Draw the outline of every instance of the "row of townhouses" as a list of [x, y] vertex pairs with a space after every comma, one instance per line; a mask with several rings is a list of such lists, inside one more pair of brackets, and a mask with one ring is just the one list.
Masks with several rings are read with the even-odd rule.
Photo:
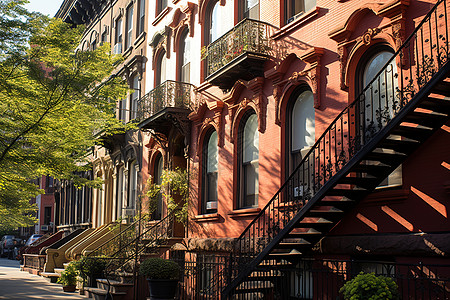
[[[155, 255], [176, 260], [184, 269], [178, 290], [178, 299], [338, 299], [341, 285], [360, 271], [373, 272], [395, 278], [403, 299], [445, 299], [449, 298], [450, 204], [450, 155], [449, 6], [449, 0], [279, 0], [197, 0], [65, 0], [55, 16], [75, 26], [83, 24], [87, 27], [78, 50], [88, 52], [107, 42], [113, 53], [123, 55], [124, 60], [112, 75], [124, 77], [132, 90], [126, 98], [117, 100], [116, 116], [125, 124], [134, 124], [135, 128], [116, 134], [98, 134], [99, 142], [92, 154], [93, 169], [82, 176], [104, 180], [99, 189], [75, 189], [70, 182], [60, 182], [55, 193], [55, 227], [64, 233], [67, 244], [60, 249], [48, 250], [44, 273], [60, 266], [57, 259], [75, 260], [83, 255], [112, 257], [108, 273], [124, 269], [128, 261]], [[164, 180], [168, 170], [187, 173], [188, 195], [163, 190], [148, 198], [147, 191]], [[141, 283], [135, 277], [133, 298], [145, 297]], [[51, 261], [49, 252], [62, 250], [66, 253]], [[187, 219], [174, 205], [181, 209], [187, 197]]]

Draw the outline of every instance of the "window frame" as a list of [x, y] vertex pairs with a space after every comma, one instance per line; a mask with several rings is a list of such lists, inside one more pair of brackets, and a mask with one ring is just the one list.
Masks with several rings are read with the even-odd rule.
[[[313, 10], [313, 8], [317, 6], [317, 0], [300, 0], [302, 4], [301, 3], [302, 8], [299, 12], [295, 12], [295, 4], [292, 4], [297, 0], [285, 0], [284, 3], [284, 10], [285, 24], [289, 24], [290, 23], [302, 15]], [[315, 2], [313, 6], [307, 10], [306, 5], [307, 4], [305, 3], [309, 1], [313, 1]]]
[[[190, 62], [191, 64], [189, 52], [190, 54], [190, 44], [189, 29], [185, 28], [183, 32], [180, 36], [179, 45], [179, 49], [178, 56], [179, 54], [178, 65], [178, 77], [180, 82], [184, 82], [189, 83], [190, 81]], [[188, 54], [186, 54], [186, 46], [189, 46], [189, 50]], [[184, 62], [186, 56], [188, 57], [188, 61], [185, 65]], [[184, 75], [187, 68], [188, 79]]]
[[[258, 158], [256, 162], [252, 161], [248, 161], [244, 162], [244, 135], [245, 127], [251, 116], [256, 116], [256, 121], [258, 124], [258, 118], [256, 112], [252, 109], [248, 109], [243, 115], [240, 121], [237, 134], [237, 194], [236, 209], [254, 208], [258, 207], [259, 199], [259, 137], [258, 140]], [[256, 183], [255, 188], [258, 192], [255, 197], [253, 204], [249, 205], [248, 199], [246, 199], [247, 195], [247, 187], [249, 176], [247, 176], [248, 170], [253, 164], [257, 164], [255, 168], [256, 172]], [[256, 131], [259, 136], [258, 127]]]
[[[160, 185], [162, 181], [161, 176], [162, 178], [162, 172], [164, 169], [164, 161], [161, 152], [158, 152], [154, 160], [153, 171], [153, 183]], [[160, 220], [162, 219], [163, 211], [163, 203], [162, 194], [163, 193], [159, 192], [156, 200], [157, 202], [155, 211], [152, 212], [151, 219], [154, 220]], [[160, 166], [161, 164], [161, 169], [159, 168]]]
[[157, 16], [163, 12], [168, 6], [168, 1], [166, 0], [156, 0], [156, 16]]
[[[115, 20], [115, 37], [114, 52], [115, 54], [119, 54], [123, 52], [122, 46], [123, 44], [123, 32], [122, 25], [123, 27], [123, 22], [122, 15]], [[115, 48], [120, 48], [120, 50], [118, 49]], [[117, 46], [120, 45], [120, 47]]]
[[133, 34], [133, 30], [134, 8], [133, 3], [126, 8], [125, 15], [125, 40], [124, 49], [125, 51], [131, 47], [133, 38], [132, 39]]
[[[215, 176], [215, 193], [216, 197], [215, 201], [216, 201], [218, 205], [218, 165], [216, 172], [208, 172], [209, 144], [214, 133], [217, 135], [216, 141], [218, 138], [218, 134], [214, 127], [211, 127], [206, 133], [204, 137], [202, 149], [202, 170], [201, 184], [202, 188], [201, 193], [201, 203], [200, 210], [201, 214], [210, 214], [217, 213], [217, 209], [207, 209], [207, 203], [213, 201], [209, 201], [209, 196], [211, 188], [209, 180], [210, 176]], [[215, 146], [217, 150], [217, 163], [218, 161], [218, 146], [215, 142]]]
[[136, 35], [137, 37], [145, 31], [145, 8], [146, 10], [145, 4], [146, 0], [139, 0], [138, 3], [138, 13], [137, 26]]
[[[165, 81], [166, 81], [166, 67], [167, 61], [166, 52], [164, 48], [158, 55], [156, 60], [155, 73], [155, 78], [154, 76], [155, 83], [155, 87], [159, 86], [161, 84]], [[163, 60], [165, 60], [164, 64], [163, 65]], [[162, 75], [164, 72], [164, 78]]]

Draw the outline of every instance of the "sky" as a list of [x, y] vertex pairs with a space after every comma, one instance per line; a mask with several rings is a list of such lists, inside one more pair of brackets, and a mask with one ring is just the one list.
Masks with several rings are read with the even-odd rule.
[[28, 10], [41, 12], [43, 14], [48, 15], [53, 18], [59, 8], [63, 1], [64, 0], [29, 0], [29, 3], [25, 6]]

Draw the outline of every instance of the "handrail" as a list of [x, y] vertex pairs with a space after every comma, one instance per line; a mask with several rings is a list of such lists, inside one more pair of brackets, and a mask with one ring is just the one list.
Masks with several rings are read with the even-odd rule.
[[[271, 240], [278, 234], [294, 215], [300, 212], [303, 206], [324, 186], [327, 181], [337, 174], [348, 161], [359, 151], [402, 110], [416, 94], [449, 59], [448, 29], [446, 0], [439, 0], [392, 57], [362, 91], [355, 100], [339, 113], [307, 153], [300, 163], [271, 199], [245, 229], [236, 241], [235, 256], [247, 255], [251, 257], [256, 255], [269, 244]], [[437, 26], [438, 20], [444, 18], [445, 28]], [[240, 264], [240, 268], [245, 269], [247, 264]], [[425, 23], [429, 30], [423, 30]], [[284, 206], [283, 212], [278, 208]]]

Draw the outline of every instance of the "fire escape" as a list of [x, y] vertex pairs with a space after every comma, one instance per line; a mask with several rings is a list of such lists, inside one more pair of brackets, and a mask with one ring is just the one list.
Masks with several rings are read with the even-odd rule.
[[313, 247], [360, 201], [368, 195], [421, 145], [449, 120], [450, 110], [450, 84], [448, 4], [446, 0], [439, 0], [390, 60], [352, 103], [342, 111], [328, 127], [284, 184], [238, 238], [233, 256], [235, 260], [229, 274], [223, 274], [227, 284], [222, 293], [223, 299], [248, 299], [270, 294], [276, 287], [277, 268], [284, 264], [294, 264], [299, 258], [308, 257]]

